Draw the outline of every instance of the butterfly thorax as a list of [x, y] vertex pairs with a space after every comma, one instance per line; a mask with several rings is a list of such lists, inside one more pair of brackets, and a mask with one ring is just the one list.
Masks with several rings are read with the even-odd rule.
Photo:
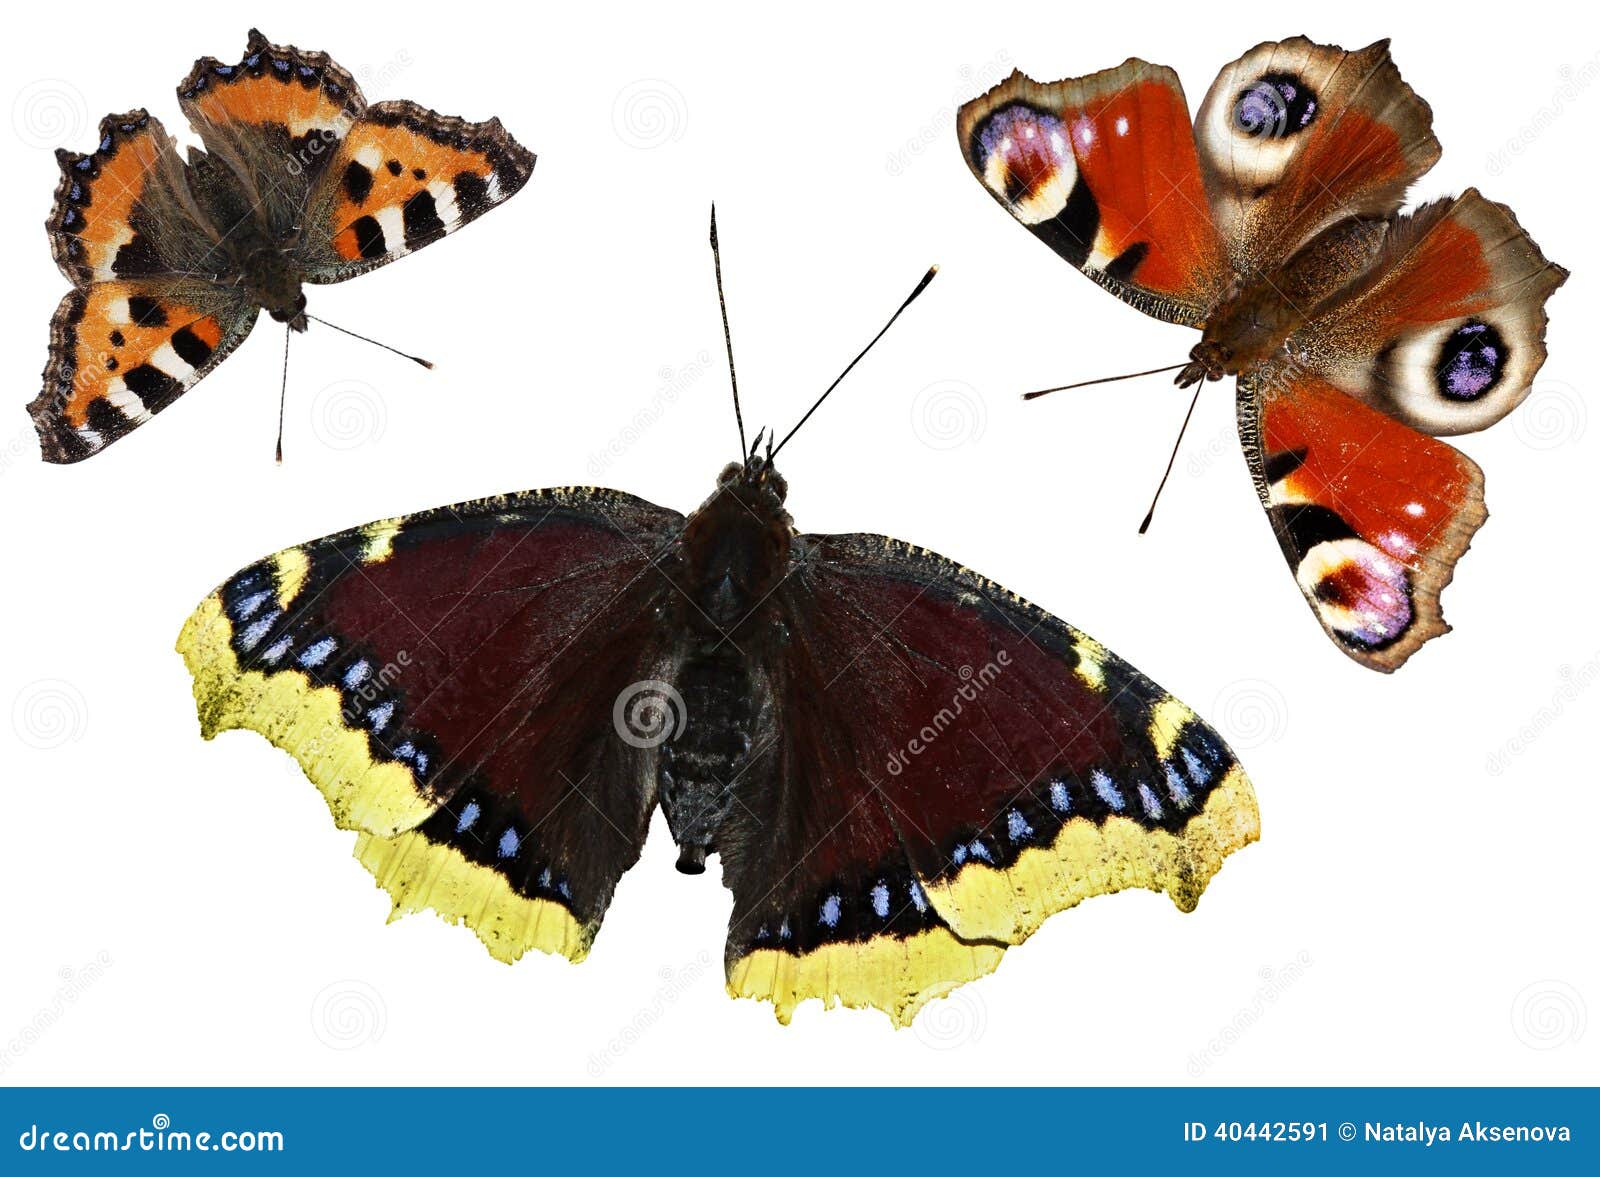
[[677, 666], [674, 685], [683, 699], [683, 724], [673, 740], [662, 747], [657, 769], [658, 792], [674, 838], [680, 847], [679, 870], [699, 874], [707, 855], [717, 849], [717, 836], [732, 806], [735, 782], [746, 781], [754, 750], [765, 744], [760, 727], [770, 712], [769, 687], [756, 670], [772, 642], [781, 640], [782, 626], [772, 606], [772, 595], [787, 570], [793, 527], [784, 505], [785, 481], [762, 459], [724, 469], [715, 492], [688, 520], [678, 569], [683, 630], [688, 636]]
[[764, 461], [756, 457], [746, 464], [731, 464], [720, 474], [716, 491], [687, 521], [683, 545], [683, 574], [687, 593], [700, 615], [700, 626], [719, 639], [753, 620], [753, 613], [780, 581], [786, 571], [793, 525], [784, 505], [786, 482]]
[[188, 185], [200, 211], [209, 225], [218, 226], [215, 269], [243, 287], [245, 298], [275, 319], [301, 331], [306, 329], [305, 300], [298, 271], [288, 250], [289, 242], [283, 241], [263, 219], [259, 203], [246, 203], [247, 186], [218, 156], [193, 149], [189, 155]]
[[1383, 242], [1386, 222], [1351, 217], [1327, 228], [1276, 270], [1239, 276], [1204, 323], [1202, 340], [1190, 352], [1191, 363], [1179, 374], [1178, 383], [1186, 387], [1202, 379], [1214, 380], [1252, 370], [1274, 358], [1331, 297], [1346, 289], [1367, 267]]
[[306, 300], [299, 277], [286, 253], [272, 242], [262, 242], [239, 259], [248, 297], [277, 321], [288, 324], [293, 330], [304, 331], [307, 325], [305, 313]]

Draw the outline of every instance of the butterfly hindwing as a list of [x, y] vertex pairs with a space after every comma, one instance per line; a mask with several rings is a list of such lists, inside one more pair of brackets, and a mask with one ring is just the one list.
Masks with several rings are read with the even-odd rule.
[[294, 756], [323, 794], [339, 826], [360, 832], [356, 853], [404, 912], [431, 907], [453, 922], [465, 921], [498, 959], [513, 960], [531, 947], [580, 959], [587, 951], [621, 874], [637, 859], [655, 801], [653, 751], [616, 737], [611, 702], [632, 682], [656, 676], [652, 594], [668, 591], [649, 561], [682, 524], [681, 516], [617, 492], [570, 488], [472, 502], [368, 525], [285, 551], [242, 570], [199, 606], [177, 643], [193, 675], [203, 734], [239, 727], [254, 729]]
[[1350, 396], [1310, 373], [1278, 368], [1242, 379], [1239, 392], [1239, 429], [1258, 492], [1299, 586], [1328, 634], [1347, 655], [1372, 669], [1395, 670], [1428, 640], [1447, 631], [1438, 598], [1485, 517], [1482, 472], [1470, 458]]
[[1197, 325], [1227, 284], [1225, 260], [1206, 200], [1188, 108], [1175, 72], [1132, 58], [1120, 67], [1081, 78], [1041, 85], [1018, 72], [959, 110], [958, 132], [963, 155], [979, 182], [1014, 216], [1066, 260], [1137, 308], [1168, 321]]
[[1215, 220], [1235, 270], [1242, 274], [1269, 273], [1321, 230], [1349, 218], [1387, 218], [1399, 208], [1409, 185], [1437, 163], [1441, 149], [1433, 134], [1431, 110], [1400, 77], [1383, 40], [1354, 53], [1299, 37], [1256, 46], [1221, 71], [1202, 103], [1195, 122], [1195, 134]]
[[313, 193], [298, 257], [309, 282], [339, 282], [415, 251], [460, 228], [518, 191], [530, 176], [536, 158], [513, 139], [495, 118], [479, 124], [441, 115], [411, 102], [393, 101], [373, 104], [340, 144], [339, 151]]
[[875, 535], [801, 537], [808, 553], [779, 593], [793, 649], [782, 669], [778, 725], [788, 744], [774, 752], [772, 781], [734, 809], [731, 820], [748, 826], [724, 848], [725, 876], [736, 897], [728, 950], [730, 989], [773, 1001], [784, 1020], [806, 998], [878, 1006], [904, 1024], [924, 1002], [996, 967], [1005, 946], [1022, 942], [1049, 916], [1090, 896], [1138, 886], [1165, 891], [1187, 911], [1228, 854], [1256, 838], [1259, 825], [1251, 787], [1222, 740], [1187, 708], [1089, 638], [979, 576], [931, 553]]
[[108, 281], [68, 293], [52, 319], [50, 353], [40, 395], [29, 405], [45, 460], [66, 464], [91, 456], [160, 412], [225, 358], [248, 335], [257, 315], [255, 307], [222, 288], [190, 281]]
[[1566, 270], [1548, 262], [1508, 209], [1470, 189], [1459, 197], [1432, 202], [1394, 221], [1371, 268], [1290, 340], [1290, 351], [1326, 380], [1412, 427], [1437, 436], [1475, 431], [1498, 421], [1524, 400], [1545, 357], [1546, 300], [1566, 278]]

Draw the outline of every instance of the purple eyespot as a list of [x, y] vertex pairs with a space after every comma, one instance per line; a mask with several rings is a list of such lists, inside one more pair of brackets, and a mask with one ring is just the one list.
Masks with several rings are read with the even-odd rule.
[[1494, 388], [1503, 375], [1509, 355], [1509, 350], [1498, 332], [1490, 324], [1477, 320], [1472, 320], [1455, 329], [1445, 340], [1435, 370], [1436, 386], [1441, 396], [1454, 401], [1474, 401]]
[[1282, 139], [1301, 131], [1311, 124], [1317, 113], [1317, 99], [1315, 94], [1298, 76], [1282, 73], [1267, 73], [1239, 91], [1235, 98], [1232, 116], [1234, 130], [1253, 138]]

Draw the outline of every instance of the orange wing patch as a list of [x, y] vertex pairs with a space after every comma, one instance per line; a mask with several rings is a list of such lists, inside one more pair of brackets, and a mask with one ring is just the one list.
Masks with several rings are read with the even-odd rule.
[[[1392, 672], [1432, 637], [1448, 632], [1438, 600], [1485, 515], [1482, 471], [1468, 457], [1364, 404], [1313, 375], [1282, 372], [1240, 381], [1241, 430], [1257, 474], [1258, 490], [1300, 586], [1325, 629], [1348, 655], [1371, 668]], [[1282, 389], [1259, 400], [1257, 390], [1267, 380], [1278, 380]]]
[[179, 88], [180, 103], [197, 128], [204, 122], [220, 129], [232, 124], [283, 126], [294, 140], [343, 137], [366, 107], [356, 81], [326, 54], [271, 44], [258, 30], [251, 29], [242, 61], [229, 65], [208, 57], [199, 60]]
[[1170, 321], [1198, 324], [1220, 296], [1228, 276], [1203, 185], [1186, 100], [1175, 72], [1131, 58], [1121, 67], [1078, 79], [1040, 84], [1019, 73], [961, 108], [957, 125], [969, 167], [996, 199], [1063, 257], [1141, 309]]
[[338, 272], [312, 280], [336, 280], [421, 248], [453, 231], [517, 192], [530, 175], [535, 158], [509, 136], [496, 118], [479, 124], [441, 115], [408, 102], [393, 101], [376, 104], [346, 138], [324, 182], [331, 190], [319, 199], [335, 229], [330, 242]]
[[57, 157], [62, 173], [47, 226], [55, 258], [63, 273], [78, 286], [99, 280], [162, 272], [165, 268], [134, 222], [135, 206], [148, 198], [171, 200], [182, 190], [181, 166], [174, 149], [174, 141], [157, 120], [141, 109], [102, 119], [98, 146], [88, 155], [58, 150]]
[[109, 282], [68, 293], [52, 321], [50, 360], [44, 374], [44, 390], [30, 405], [46, 461], [71, 462], [91, 455], [152, 417], [200, 379], [246, 336], [256, 311], [239, 303], [209, 310], [158, 294], [135, 283]]

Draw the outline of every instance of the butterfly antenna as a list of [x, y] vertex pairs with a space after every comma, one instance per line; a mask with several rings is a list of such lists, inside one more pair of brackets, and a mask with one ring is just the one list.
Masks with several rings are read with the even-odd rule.
[[713, 253], [716, 282], [732, 386], [733, 401], [740, 441], [740, 454], [746, 454], [750, 452], [746, 442], [731, 341], [731, 334], [723, 287], [721, 261], [714, 202], [711, 209], [709, 242]]
[[410, 360], [430, 370], [434, 368], [434, 364], [426, 359], [405, 352], [401, 350], [312, 315], [306, 314], [307, 319], [321, 324], [352, 337], [374, 345]]
[[1202, 382], [1196, 385], [1196, 389], [1174, 445], [1163, 475], [1147, 512], [1138, 529], [1138, 533], [1142, 535], [1146, 533], [1151, 523], [1156, 505], [1172, 471], [1179, 447], [1189, 425], [1198, 402], [1200, 391], [1206, 385]]
[[938, 272], [939, 266], [933, 265], [882, 328], [829, 386], [771, 452], [769, 459], [777, 454], [816, 411], [832, 392], [888, 331], [900, 316], [925, 290]]
[[292, 328], [286, 323], [282, 381], [280, 391], [280, 407], [275, 457], [276, 463], [281, 465], [283, 461], [283, 439], [285, 416], [288, 360]]
[[1099, 384], [1119, 381], [1177, 370], [1187, 366], [1187, 362], [1150, 370], [1077, 382], [1065, 385], [1023, 393], [1022, 399], [1031, 400], [1055, 392], [1064, 391]]

